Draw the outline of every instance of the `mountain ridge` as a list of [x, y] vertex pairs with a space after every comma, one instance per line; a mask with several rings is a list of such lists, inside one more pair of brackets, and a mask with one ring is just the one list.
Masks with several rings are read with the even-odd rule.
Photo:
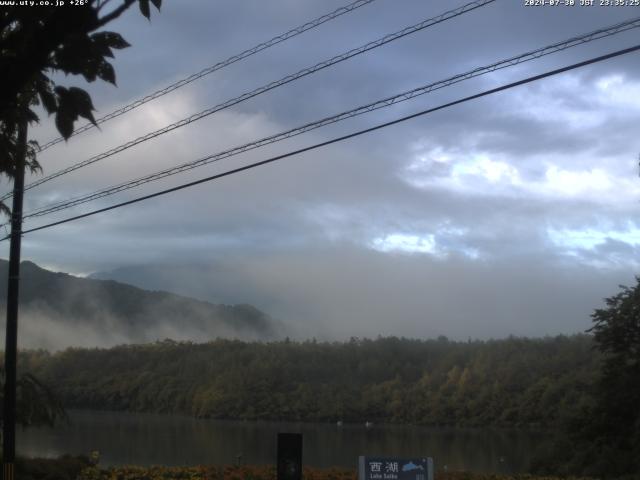
[[[160, 290], [149, 290], [116, 281], [77, 277], [63, 272], [55, 272], [45, 269], [30, 261], [22, 261], [21, 269], [20, 303], [22, 322], [27, 334], [33, 334], [38, 325], [56, 337], [61, 337], [60, 329], [79, 329], [75, 332], [69, 331], [70, 339], [80, 340], [78, 346], [106, 346], [126, 342], [146, 342], [166, 338], [187, 340], [223, 337], [239, 338], [251, 340], [277, 338], [280, 325], [266, 313], [248, 304], [227, 305], [214, 303]], [[0, 259], [0, 304], [6, 303], [8, 261]], [[88, 343], [77, 336], [86, 330]], [[77, 344], [65, 342], [67, 347]], [[43, 331], [38, 337], [45, 337]]]

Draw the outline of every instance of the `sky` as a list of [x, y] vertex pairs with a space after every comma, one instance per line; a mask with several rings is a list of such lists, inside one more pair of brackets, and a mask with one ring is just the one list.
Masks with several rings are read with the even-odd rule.
[[[341, 339], [356, 336], [396, 335], [423, 338], [444, 335], [459, 340], [580, 333], [591, 326], [590, 314], [623, 285], [633, 285], [640, 266], [639, 179], [640, 53], [634, 53], [476, 100], [213, 182], [24, 236], [22, 256], [46, 268], [84, 276], [103, 271], [150, 288], [160, 288], [220, 303], [250, 303], [290, 325], [296, 336]], [[318, 72], [26, 192], [25, 211], [151, 173], [609, 25], [640, 15], [640, 7], [562, 6], [525, 6], [524, 0], [498, 0], [483, 7]], [[118, 87], [71, 77], [58, 78], [60, 85], [85, 87], [92, 95], [97, 117], [341, 6], [345, 1], [278, 0], [262, 1], [166, 0], [149, 22], [133, 9], [108, 28], [120, 32], [133, 47], [115, 53]], [[206, 77], [39, 155], [46, 175], [275, 80], [465, 3], [456, 1], [377, 0], [346, 15]], [[524, 78], [639, 43], [640, 28], [460, 83], [406, 102], [67, 211], [25, 222], [30, 228], [314, 144]], [[31, 130], [30, 137], [44, 142], [56, 136], [53, 121], [44, 115], [41, 124]], [[6, 259], [9, 246], [4, 242], [0, 254]]]

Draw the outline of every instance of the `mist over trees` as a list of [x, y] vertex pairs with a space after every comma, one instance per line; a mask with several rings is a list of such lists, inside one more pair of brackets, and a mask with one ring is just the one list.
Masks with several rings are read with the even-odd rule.
[[[159, 291], [150, 291], [113, 281], [104, 281], [75, 277], [64, 273], [48, 271], [31, 262], [25, 261], [21, 263], [21, 284], [20, 301], [21, 305], [20, 338], [22, 347], [36, 346], [54, 350], [70, 346], [110, 346], [126, 343], [144, 343], [168, 337], [178, 340], [197, 339], [206, 340], [225, 336], [250, 340], [255, 339], [274, 339], [280, 335], [280, 325], [265, 313], [249, 305], [231, 305], [213, 304]], [[8, 262], [0, 259], [0, 308], [4, 308], [6, 301]]]

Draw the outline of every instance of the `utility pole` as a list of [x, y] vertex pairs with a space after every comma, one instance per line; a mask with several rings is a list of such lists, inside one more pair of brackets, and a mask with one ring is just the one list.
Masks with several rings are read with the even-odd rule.
[[11, 213], [11, 227], [8, 280], [5, 355], [5, 373], [4, 396], [2, 433], [3, 475], [3, 480], [14, 480], [16, 413], [16, 380], [18, 315], [21, 241], [26, 147], [27, 149], [27, 122], [23, 117], [18, 128], [17, 145], [17, 155], [15, 159], [13, 202]]

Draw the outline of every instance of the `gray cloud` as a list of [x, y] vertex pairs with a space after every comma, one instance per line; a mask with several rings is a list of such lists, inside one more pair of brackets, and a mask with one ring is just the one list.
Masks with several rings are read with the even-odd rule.
[[439, 260], [428, 255], [384, 254], [340, 244], [329, 248], [292, 250], [256, 255], [229, 254], [217, 259], [210, 259], [206, 268], [193, 265], [159, 265], [145, 268], [140, 266], [111, 274], [116, 278], [177, 291], [186, 291], [205, 299], [246, 299], [282, 319], [299, 335], [333, 339], [352, 336], [399, 335], [415, 337], [431, 337], [444, 334], [457, 339], [502, 337], [508, 335], [549, 335], [583, 331], [590, 326], [590, 312], [603, 305], [602, 298], [615, 293], [618, 283], [630, 284], [634, 279], [623, 270], [601, 270], [569, 263], [554, 258], [525, 256], [488, 262], [474, 261], [458, 255]]
[[[169, 196], [26, 236], [23, 255], [43, 265], [82, 274], [131, 266], [180, 272], [164, 288], [217, 301], [251, 302], [310, 334], [339, 336], [390, 333], [423, 336], [443, 334], [463, 338], [581, 331], [588, 326], [590, 310], [621, 283], [630, 283], [637, 268], [638, 233], [637, 120], [640, 110], [640, 70], [636, 55], [631, 55], [453, 108], [359, 138]], [[123, 181], [276, 132], [631, 17], [634, 8], [529, 8], [518, 2], [500, 2], [399, 41], [259, 97], [34, 190], [27, 195], [27, 209]], [[89, 85], [101, 114], [343, 4], [339, 1], [307, 2], [297, 1], [218, 3], [202, 1], [169, 3], [150, 23], [133, 13], [113, 25], [134, 45], [116, 58], [119, 86]], [[282, 76], [453, 7], [449, 1], [380, 1], [151, 103], [97, 130], [44, 153], [41, 158], [47, 174]], [[633, 44], [638, 32], [633, 31], [454, 86], [405, 103], [96, 203], [100, 207], [307, 145], [544, 71]], [[44, 122], [33, 135], [44, 140], [55, 133], [51, 122]], [[92, 205], [72, 210], [80, 214]]]

